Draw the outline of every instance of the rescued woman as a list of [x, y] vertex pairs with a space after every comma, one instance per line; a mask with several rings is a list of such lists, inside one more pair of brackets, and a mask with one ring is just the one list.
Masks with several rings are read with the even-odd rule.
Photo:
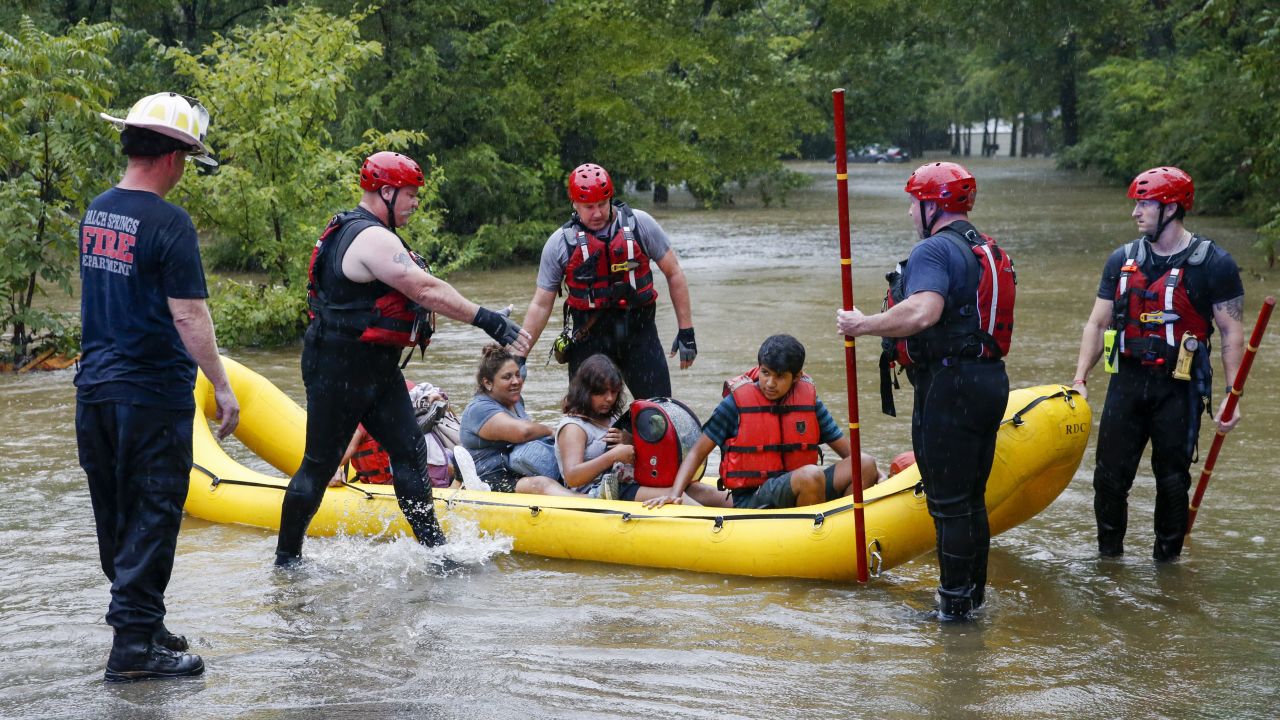
[[515, 357], [501, 346], [491, 344], [484, 347], [476, 376], [477, 390], [462, 416], [460, 437], [462, 446], [468, 451], [480, 480], [493, 491], [551, 495], [570, 495], [574, 494], [557, 482], [558, 471], [551, 439], [552, 431], [550, 427], [532, 420], [526, 411], [522, 399], [523, 379]]

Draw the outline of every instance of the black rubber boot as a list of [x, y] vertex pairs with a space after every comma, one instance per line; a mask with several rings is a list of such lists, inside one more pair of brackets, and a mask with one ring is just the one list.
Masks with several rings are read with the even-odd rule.
[[128, 682], [151, 679], [164, 679], [200, 675], [204, 670], [204, 663], [199, 655], [174, 651], [154, 643], [145, 635], [127, 635], [117, 634], [107, 663], [104, 678], [106, 682]]
[[185, 636], [177, 635], [168, 630], [162, 622], [153, 633], [151, 640], [153, 644], [160, 646], [172, 651], [179, 652], [183, 652], [189, 649], [189, 644]]
[[966, 622], [972, 620], [973, 601], [971, 597], [949, 595], [939, 590], [939, 604], [937, 614], [938, 619], [943, 622]]
[[274, 566], [281, 568], [292, 568], [300, 565], [302, 561], [302, 557], [300, 553], [295, 554], [290, 552], [277, 550], [275, 557]]

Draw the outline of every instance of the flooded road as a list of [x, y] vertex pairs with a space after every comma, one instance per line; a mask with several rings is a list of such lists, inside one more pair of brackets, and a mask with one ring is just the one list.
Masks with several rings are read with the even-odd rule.
[[[1046, 512], [992, 541], [989, 606], [980, 622], [950, 628], [917, 619], [936, 583], [935, 559], [928, 554], [863, 587], [802, 581], [740, 578], [583, 563], [510, 554], [508, 540], [463, 532], [455, 539], [482, 562], [444, 577], [433, 574], [415, 543], [348, 538], [307, 540], [307, 568], [284, 576], [272, 570], [274, 534], [186, 518], [167, 600], [170, 627], [187, 635], [210, 669], [191, 681], [103, 687], [101, 678], [111, 634], [103, 620], [109, 589], [99, 570], [87, 490], [75, 456], [71, 371], [0, 377], [0, 484], [0, 718], [551, 718], [1139, 717], [1271, 718], [1280, 710], [1280, 571], [1273, 460], [1280, 417], [1280, 332], [1267, 334], [1250, 378], [1241, 427], [1229, 436], [1183, 561], [1158, 568], [1149, 560], [1154, 489], [1145, 460], [1132, 494], [1127, 557], [1106, 563], [1096, 559], [1092, 510], [1092, 444], [1072, 484]], [[684, 195], [653, 211], [671, 236], [689, 278], [700, 354], [691, 371], [672, 370], [675, 392], [705, 420], [719, 398], [720, 381], [751, 366], [760, 340], [776, 331], [794, 334], [808, 346], [808, 370], [838, 422], [847, 418], [842, 344], [833, 331], [839, 286], [832, 165], [803, 164], [816, 181], [782, 207], [762, 208], [744, 193], [734, 209], [702, 212]], [[972, 220], [1011, 252], [1018, 268], [1017, 328], [1008, 367], [1013, 387], [1071, 380], [1080, 336], [1107, 253], [1135, 235], [1123, 189], [1052, 169], [1047, 161], [972, 161], [982, 191]], [[879, 308], [884, 274], [912, 245], [903, 186], [909, 166], [851, 166], [855, 298], [866, 311]], [[414, 360], [405, 375], [442, 385], [463, 402], [470, 395], [482, 332], [444, 322], [424, 361]], [[857, 358], [864, 447], [884, 461], [909, 446], [909, 418], [886, 418], [878, 412], [877, 344], [863, 341]], [[1247, 332], [1263, 298], [1280, 284], [1250, 245], [1255, 234], [1228, 219], [1193, 217], [1187, 225], [1227, 247], [1244, 268]], [[518, 314], [533, 292], [533, 267], [450, 277], [465, 294], [492, 307], [515, 303]], [[554, 421], [566, 379], [562, 367], [543, 365], [559, 312], [532, 361], [526, 400], [536, 420]], [[299, 347], [234, 354], [300, 400]], [[669, 343], [676, 329], [664, 291], [659, 332]], [[1095, 426], [1106, 384], [1100, 367], [1094, 372]]]

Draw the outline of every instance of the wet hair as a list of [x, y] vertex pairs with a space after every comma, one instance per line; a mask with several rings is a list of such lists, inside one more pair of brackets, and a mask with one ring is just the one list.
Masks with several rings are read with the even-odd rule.
[[121, 132], [121, 149], [123, 154], [131, 158], [149, 158], [162, 156], [177, 151], [186, 152], [193, 149], [192, 145], [148, 129], [131, 126], [126, 126]]
[[489, 393], [485, 386], [486, 381], [493, 382], [500, 369], [508, 362], [516, 360], [514, 356], [503, 347], [491, 342], [482, 349], [482, 356], [476, 374], [477, 391], [483, 394]]
[[762, 344], [758, 352], [757, 361], [758, 365], [765, 367], [776, 372], [798, 375], [802, 372], [805, 359], [805, 348], [797, 339], [792, 336], [784, 334], [769, 336]]
[[614, 403], [608, 412], [609, 418], [620, 415], [624, 406], [623, 379], [620, 371], [612, 359], [603, 354], [594, 354], [581, 364], [570, 382], [567, 393], [562, 402], [562, 410], [564, 414], [594, 417], [595, 413], [591, 401], [592, 396], [611, 390], [618, 392]]
[[1174, 213], [1171, 218], [1171, 220], [1181, 221], [1185, 218], [1186, 214], [1186, 210], [1184, 206], [1180, 203], [1176, 205], [1176, 209]]

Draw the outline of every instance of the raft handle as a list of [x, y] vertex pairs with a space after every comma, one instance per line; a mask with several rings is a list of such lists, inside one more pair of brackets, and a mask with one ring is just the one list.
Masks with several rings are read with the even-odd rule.
[[868, 563], [870, 567], [870, 576], [876, 578], [880, 578], [883, 568], [883, 557], [881, 551], [881, 546], [878, 539], [873, 539], [868, 545]]
[[917, 499], [924, 497], [925, 493], [923, 481], [919, 481], [912, 487], [913, 496]]
[[538, 506], [530, 506], [529, 509], [532, 517], [537, 517], [543, 510]]
[[364, 495], [366, 500], [373, 500], [375, 496], [362, 488], [358, 487], [351, 483], [344, 480], [343, 482], [343, 486], [361, 493]]
[[630, 512], [624, 512], [621, 516], [622, 523], [629, 522], [634, 518]]
[[714, 522], [712, 532], [717, 533], [723, 530], [725, 520], [723, 516], [718, 516], [714, 518]]
[[193, 462], [192, 465], [194, 469], [208, 476], [211, 481], [211, 489], [216, 488], [222, 481], [220, 478], [208, 469], [198, 464]]
[[823, 525], [825, 520], [825, 515], [822, 513], [817, 513], [814, 517], [814, 530], [815, 532], [820, 529]]

